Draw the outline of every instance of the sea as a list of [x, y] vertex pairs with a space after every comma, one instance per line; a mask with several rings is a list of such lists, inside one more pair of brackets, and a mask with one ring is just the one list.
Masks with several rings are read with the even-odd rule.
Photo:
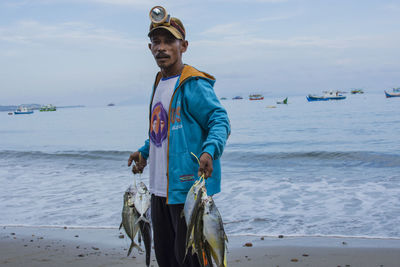
[[[400, 238], [400, 98], [385, 98], [384, 93], [368, 93], [355, 95], [347, 94], [346, 100], [334, 101], [307, 102], [305, 95], [289, 97], [287, 105], [275, 104], [281, 99], [270, 97], [257, 101], [227, 99], [220, 102], [228, 111], [232, 130], [221, 159], [222, 165], [222, 191], [214, 196], [228, 235], [295, 236], [324, 236]], [[148, 105], [143, 103], [139, 105], [103, 107], [60, 108], [55, 112], [39, 112], [29, 115], [9, 115], [5, 112], [0, 112], [0, 226], [41, 226], [64, 227], [119, 228], [124, 192], [133, 182], [134, 177], [127, 163], [130, 153], [137, 150], [145, 142], [148, 126]], [[144, 173], [136, 176], [137, 181], [148, 183], [148, 169]]]

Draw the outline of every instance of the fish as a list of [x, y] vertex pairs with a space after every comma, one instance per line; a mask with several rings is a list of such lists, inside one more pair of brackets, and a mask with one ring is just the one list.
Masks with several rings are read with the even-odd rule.
[[203, 225], [203, 234], [205, 241], [209, 246], [210, 251], [213, 258], [215, 262], [218, 267], [227, 267], [227, 256], [226, 258], [227, 247], [226, 242], [229, 242], [224, 229], [222, 218], [218, 210], [212, 197], [210, 196], [205, 197], [207, 198], [203, 198], [203, 203], [204, 209], [202, 217]]
[[183, 213], [185, 218], [186, 224], [189, 225], [192, 218], [192, 214], [195, 206], [199, 204], [197, 203], [199, 202], [195, 203], [201, 199], [196, 197], [199, 191], [205, 184], [205, 180], [201, 178], [195, 182], [190, 189], [187, 194], [186, 199], [184, 205]]
[[145, 249], [146, 253], [146, 266], [149, 267], [150, 264], [151, 250], [152, 235], [151, 230], [151, 224], [145, 221], [140, 221], [139, 224], [140, 233], [143, 239]]
[[206, 243], [205, 240], [203, 233], [204, 222], [203, 221], [204, 205], [200, 205], [195, 224], [192, 234], [193, 234], [193, 238], [192, 253], [197, 253], [197, 257], [201, 266], [205, 267], [212, 266], [212, 262], [209, 248]]
[[204, 186], [199, 189], [197, 197], [201, 199], [196, 204], [192, 215], [193, 225], [187, 237], [186, 250], [185, 258], [190, 248], [193, 254], [197, 253], [197, 257], [201, 266], [206, 267], [213, 266], [213, 260], [218, 267], [227, 267], [227, 244], [228, 240], [224, 228], [222, 218], [216, 206], [212, 196], [208, 196]]
[[190, 189], [188, 193], [184, 204], [183, 213], [186, 223], [187, 227], [186, 240], [186, 247], [185, 258], [188, 251], [193, 244], [194, 238], [193, 231], [194, 233], [194, 227], [196, 222], [197, 216], [201, 210], [201, 200], [203, 195], [206, 194], [205, 180], [201, 178], [194, 183]]
[[123, 200], [122, 219], [119, 229], [123, 228], [126, 233], [131, 240], [131, 244], [128, 251], [127, 256], [129, 256], [134, 246], [140, 251], [143, 251], [137, 243], [133, 240], [137, 234], [139, 230], [139, 226], [137, 223], [139, 219], [140, 215], [136, 210], [134, 206], [134, 199], [137, 192], [135, 187], [129, 187], [124, 194]]
[[140, 182], [138, 187], [137, 188], [137, 192], [134, 199], [134, 205], [136, 210], [139, 214], [140, 216], [138, 221], [136, 222], [142, 221], [146, 221], [144, 222], [150, 223], [148, 219], [147, 219], [145, 215], [148, 210], [149, 210], [151, 203], [151, 195], [146, 186], [143, 182]]

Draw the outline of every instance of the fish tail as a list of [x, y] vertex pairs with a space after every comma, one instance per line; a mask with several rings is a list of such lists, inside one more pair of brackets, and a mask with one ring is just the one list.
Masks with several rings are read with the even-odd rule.
[[133, 241], [130, 246], [128, 251], [127, 256], [129, 256], [131, 252], [134, 245]]
[[136, 222], [135, 225], [139, 223], [141, 221], [146, 222], [144, 223], [149, 223], [150, 225], [150, 222], [147, 218], [142, 215], [141, 215]]
[[128, 252], [127, 256], [129, 256], [134, 246], [135, 247], [138, 249], [138, 251], [143, 252], [143, 250], [139, 247], [141, 246], [139, 246], [133, 241], [132, 241], [130, 246]]

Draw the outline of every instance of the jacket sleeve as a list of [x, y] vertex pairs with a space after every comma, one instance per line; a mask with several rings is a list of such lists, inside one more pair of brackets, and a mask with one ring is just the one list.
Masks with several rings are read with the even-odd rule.
[[146, 159], [146, 161], [149, 156], [149, 139], [147, 139], [142, 147], [138, 150], [145, 159]]
[[226, 111], [220, 103], [210, 82], [201, 78], [195, 78], [188, 82], [187, 87], [185, 87], [185, 99], [189, 112], [207, 133], [207, 137], [202, 146], [202, 153], [206, 152], [210, 154], [213, 158], [215, 160], [220, 158], [227, 140], [230, 134], [230, 122]]

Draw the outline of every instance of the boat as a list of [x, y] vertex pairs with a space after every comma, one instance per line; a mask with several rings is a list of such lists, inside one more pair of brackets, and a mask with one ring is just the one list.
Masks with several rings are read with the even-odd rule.
[[11, 112], [8, 112], [8, 115], [13, 115], [15, 113]]
[[240, 100], [244, 98], [240, 96], [236, 96], [231, 99], [236, 100]]
[[353, 89], [352, 91], [351, 89], [351, 94], [362, 94], [365, 92], [361, 89]]
[[227, 100], [227, 98], [226, 97], [222, 97], [219, 99], [223, 100]]
[[309, 94], [307, 97], [307, 99], [309, 102], [314, 101], [320, 101], [337, 100], [342, 100], [346, 98], [347, 97], [339, 93], [339, 91], [326, 91], [324, 95], [322, 96], [317, 96]]
[[314, 101], [328, 101], [329, 99], [322, 96], [317, 96], [309, 94], [307, 97], [306, 97], [309, 102]]
[[288, 97], [287, 97], [282, 101], [275, 102], [278, 104], [288, 104], [287, 101], [288, 101]]
[[385, 91], [386, 98], [396, 97], [400, 97], [400, 92], [392, 92], [390, 93], [385, 90], [384, 93]]
[[393, 88], [393, 92], [400, 92], [400, 87], [396, 88]]
[[33, 110], [29, 110], [28, 108], [24, 107], [20, 106], [22, 107], [17, 107], [19, 108], [15, 111], [14, 112], [15, 115], [26, 114], [32, 114], [33, 112]]
[[115, 104], [114, 103], [110, 103], [106, 106], [115, 106]]
[[50, 104], [49, 105], [43, 106], [41, 107], [39, 111], [42, 112], [52, 111], [56, 111], [56, 107]]
[[262, 100], [265, 98], [260, 94], [251, 94], [253, 95], [249, 95], [249, 100]]

